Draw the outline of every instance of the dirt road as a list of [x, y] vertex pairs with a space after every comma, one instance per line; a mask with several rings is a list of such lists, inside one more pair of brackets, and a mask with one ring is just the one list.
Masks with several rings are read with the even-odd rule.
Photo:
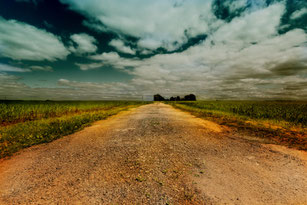
[[120, 114], [103, 121], [98, 122], [82, 131], [47, 144], [37, 146], [24, 150], [17, 155], [0, 162], [0, 204], [307, 204], [307, 153], [275, 145], [262, 144], [258, 140], [245, 136], [241, 136], [226, 127], [222, 127], [214, 123], [196, 118], [189, 114], [176, 110], [170, 106], [158, 103], [143, 106]]

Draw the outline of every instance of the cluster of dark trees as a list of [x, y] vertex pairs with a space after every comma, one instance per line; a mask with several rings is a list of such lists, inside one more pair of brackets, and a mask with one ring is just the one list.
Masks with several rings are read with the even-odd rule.
[[157, 95], [154, 95], [154, 101], [196, 101], [196, 97], [194, 94], [190, 94], [183, 97], [185, 98], [180, 98], [180, 96], [174, 97], [172, 97], [169, 99], [163, 97], [159, 94], [155, 94]]

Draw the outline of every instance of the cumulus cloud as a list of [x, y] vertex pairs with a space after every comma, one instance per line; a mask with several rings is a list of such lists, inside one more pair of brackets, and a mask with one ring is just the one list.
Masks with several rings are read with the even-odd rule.
[[54, 61], [58, 59], [65, 59], [68, 54], [70, 53], [65, 47], [61, 41], [60, 38], [46, 31], [24, 23], [13, 20], [6, 20], [0, 17], [0, 56], [10, 58], [16, 60], [31, 60], [38, 61], [45, 60]]
[[110, 46], [114, 47], [117, 51], [128, 54], [135, 55], [136, 53], [136, 51], [131, 49], [130, 47], [125, 45], [125, 44], [122, 40], [118, 39], [114, 39], [110, 41], [109, 44]]
[[100, 61], [105, 65], [112, 65], [119, 69], [124, 69], [127, 67], [135, 67], [137, 66], [142, 62], [136, 59], [138, 58], [129, 59], [125, 58], [121, 58], [116, 52], [111, 52], [109, 53], [105, 53], [98, 55], [90, 56], [90, 59], [98, 61]]
[[[216, 11], [220, 14], [219, 12], [225, 12], [229, 15], [234, 14], [239, 15], [240, 13], [240, 11], [248, 10], [250, 11], [254, 11], [265, 8], [269, 2], [265, 0], [213, 0], [214, 4], [214, 9], [218, 9], [220, 11]], [[227, 18], [227, 15], [224, 16]]]
[[[89, 57], [97, 61], [96, 64], [105, 65], [110, 65], [118, 69], [129, 73], [134, 76], [133, 80], [128, 84], [139, 93], [160, 93], [166, 95], [172, 95], [192, 92], [203, 98], [212, 99], [251, 99], [255, 98], [262, 99], [279, 99], [285, 97], [296, 99], [307, 99], [307, 89], [303, 87], [307, 82], [307, 60], [306, 49], [307, 35], [303, 29], [295, 29], [281, 35], [278, 32], [278, 26], [285, 9], [283, 3], [277, 3], [268, 7], [254, 11], [233, 19], [229, 24], [225, 23], [203, 42], [180, 53], [161, 54], [145, 59], [129, 59], [120, 57], [117, 53], [105, 53]], [[125, 69], [130, 66], [134, 69]]]
[[162, 42], [159, 40], [158, 40], [151, 38], [145, 38], [140, 40], [139, 40], [137, 44], [139, 48], [141, 48], [149, 50], [155, 50], [160, 47], [163, 47]]
[[224, 1], [224, 6], [227, 6], [231, 12], [236, 12], [238, 10], [243, 9], [245, 8], [247, 4], [247, 0], [238, 0], [236, 1]]
[[290, 19], [294, 20], [300, 18], [305, 15], [307, 15], [307, 8], [303, 8], [301, 9], [296, 11], [291, 14]]
[[232, 44], [230, 43], [242, 44], [244, 47], [246, 43], [257, 43], [263, 41], [269, 37], [277, 34], [277, 29], [280, 24], [280, 20], [283, 13], [284, 13], [285, 7], [282, 3], [278, 3], [270, 6], [266, 8], [250, 13], [245, 14], [243, 17], [239, 17], [235, 18], [229, 23], [222, 26], [212, 35], [211, 39], [216, 43], [227, 43]]
[[77, 44], [76, 48], [74, 47], [70, 47], [71, 51], [76, 53], [79, 54], [93, 53], [96, 52], [97, 48], [98, 47], [94, 44], [97, 44], [97, 40], [93, 37], [87, 34], [83, 33], [79, 34], [74, 34], [70, 36], [71, 40]]
[[[211, 1], [195, 0], [188, 1], [176, 0], [164, 0], [150, 1], [130, 0], [123, 2], [120, 0], [111, 1], [105, 0], [96, 1], [98, 0], [79, 1], [71, 0], [61, 0], [62, 3], [69, 4], [70, 8], [83, 14], [94, 20], [95, 23], [91, 24], [89, 20], [86, 24], [95, 27], [99, 30], [107, 31], [111, 31], [116, 33], [135, 37], [140, 39], [139, 45], [148, 48], [152, 48], [154, 49], [160, 46], [168, 50], [175, 50], [188, 41], [189, 37], [194, 37], [207, 32], [218, 24], [215, 17], [211, 11]], [[98, 21], [102, 24], [97, 24]]]
[[86, 71], [89, 70], [96, 69], [101, 67], [105, 64], [101, 63], [96, 63], [84, 64], [76, 63], [77, 66], [79, 66], [80, 70]]
[[137, 60], [137, 58], [132, 59], [122, 58], [115, 52], [110, 52], [108, 53], [101, 53], [103, 54], [89, 56], [89, 58], [96, 61], [95, 63], [83, 64], [81, 64], [77, 63], [81, 70], [88, 70], [95, 69], [108, 65], [126, 72], [130, 72], [129, 71], [124, 69], [126, 68], [130, 68], [138, 66], [141, 62], [142, 63], [141, 61]]
[[[123, 58], [116, 52], [104, 52], [100, 54], [93, 53], [87, 57], [90, 63], [77, 63], [81, 70], [99, 69], [107, 66], [129, 74], [134, 77], [128, 82], [104, 83], [82, 82], [64, 79], [58, 79], [57, 88], [30, 88], [15, 78], [4, 74], [0, 74], [0, 81], [7, 81], [0, 86], [0, 95], [9, 89], [17, 96], [28, 98], [32, 95], [53, 99], [141, 99], [141, 95], [152, 95], [158, 93], [167, 96], [195, 93], [201, 99], [307, 99], [307, 35], [305, 29], [295, 28], [281, 34], [279, 31], [283, 17], [289, 12], [286, 7], [285, 1], [272, 1], [268, 7], [266, 0], [254, 0], [222, 1], [229, 11], [237, 14], [228, 19], [224, 19], [220, 16], [215, 17], [211, 1], [171, 1], [167, 0], [146, 2], [133, 0], [123, 3], [118, 1], [92, 0], [86, 1], [60, 0], [69, 4], [71, 8], [101, 23], [97, 25], [105, 31], [112, 31], [120, 34], [118, 39], [114, 39], [108, 44], [120, 53], [136, 54], [134, 50], [127, 46], [126, 41], [122, 36], [127, 35], [139, 39], [135, 42], [137, 53], [154, 53], [155, 49], [162, 47], [171, 51], [185, 43], [189, 38], [202, 34], [206, 34], [207, 38], [181, 52], [154, 55], [148, 58]], [[293, 13], [295, 19], [303, 15], [301, 10]]]
[[[69, 5], [71, 9], [84, 14], [89, 20], [84, 24], [90, 27], [105, 32], [109, 31], [117, 33], [122, 36], [131, 36], [139, 39], [137, 45], [140, 50], [155, 50], [159, 48], [164, 48], [169, 51], [173, 51], [184, 45], [191, 38], [201, 35], [209, 35], [213, 33], [225, 23], [220, 17], [225, 15], [225, 9], [227, 9], [228, 17], [239, 17], [242, 15], [254, 14], [249, 17], [250, 18], [240, 22], [235, 22], [237, 29], [242, 29], [246, 32], [253, 33], [255, 38], [256, 35], [263, 36], [262, 31], [268, 32], [267, 27], [273, 28], [269, 24], [274, 24], [280, 20], [275, 17], [280, 17], [280, 13], [284, 11], [284, 3], [276, 4], [266, 9], [267, 3], [265, 0], [238, 0], [234, 1], [228, 0], [223, 1], [215, 0], [193, 0], [189, 1], [175, 0], [142, 1], [138, 0], [130, 0], [123, 2], [119, 0], [110, 1], [106, 0], [90, 0], [86, 1], [66, 0], [61, 0], [61, 2]], [[224, 27], [224, 32], [232, 26]], [[252, 30], [248, 30], [249, 27], [257, 29]], [[252, 26], [255, 21], [258, 25]], [[240, 21], [240, 17], [235, 20]], [[245, 33], [241, 32], [242, 36]]]

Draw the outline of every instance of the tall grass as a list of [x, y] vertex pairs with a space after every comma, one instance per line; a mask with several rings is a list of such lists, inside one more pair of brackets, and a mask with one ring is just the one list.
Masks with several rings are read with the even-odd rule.
[[245, 134], [259, 137], [269, 139], [270, 142], [285, 145], [290, 147], [294, 147], [298, 149], [307, 150], [307, 131], [306, 127], [307, 123], [307, 102], [289, 101], [288, 102], [284, 101], [199, 101], [195, 102], [167, 102], [177, 108], [187, 111], [199, 117], [214, 121], [221, 125], [226, 125], [240, 132], [245, 136]]
[[4, 101], [0, 102], [0, 125], [12, 124], [20, 122], [31, 121], [41, 119], [45, 119], [55, 117], [59, 117], [64, 115], [80, 113], [111, 109], [119, 106], [132, 105], [138, 102], [126, 101]]
[[239, 115], [248, 117], [252, 119], [268, 119], [278, 121], [285, 121], [290, 123], [294, 125], [307, 126], [307, 102], [287, 101], [198, 101], [196, 102], [178, 102], [178, 104], [185, 105], [193, 108], [197, 108], [203, 110], [216, 111], [220, 111]]
[[106, 102], [53, 102], [31, 101], [8, 101], [0, 103], [0, 158], [2, 158], [13, 154], [23, 148], [42, 143], [50, 142], [61, 137], [72, 133], [79, 130], [95, 121], [104, 119], [126, 109], [146, 104], [145, 102], [122, 101]]

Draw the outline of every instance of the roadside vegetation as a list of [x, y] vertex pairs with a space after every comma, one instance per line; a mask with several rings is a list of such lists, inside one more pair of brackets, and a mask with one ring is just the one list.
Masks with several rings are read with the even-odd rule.
[[92, 122], [105, 119], [110, 116], [118, 113], [124, 110], [145, 104], [147, 102], [125, 101], [116, 101], [78, 102], [74, 101], [68, 102], [40, 101], [0, 101], [0, 158], [8, 156], [18, 151], [23, 148], [38, 144], [49, 142], [79, 130], [91, 124]]
[[222, 125], [226, 125], [240, 131], [247, 132], [258, 137], [267, 138], [279, 144], [282, 144], [300, 149], [307, 150], [307, 102], [303, 101], [198, 101], [196, 102], [167, 102], [175, 107], [189, 112], [199, 117], [205, 118], [216, 122]]

